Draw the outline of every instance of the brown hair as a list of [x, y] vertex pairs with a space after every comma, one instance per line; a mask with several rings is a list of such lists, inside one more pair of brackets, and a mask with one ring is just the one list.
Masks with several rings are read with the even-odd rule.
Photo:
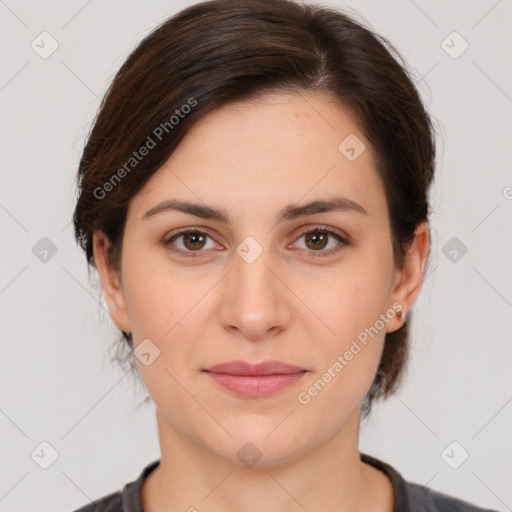
[[[109, 257], [113, 268], [120, 271], [120, 257], [128, 204], [154, 173], [163, 165], [190, 127], [205, 114], [229, 102], [252, 98], [266, 91], [319, 91], [330, 95], [351, 112], [371, 145], [377, 172], [383, 183], [388, 205], [395, 263], [399, 267], [403, 264], [405, 252], [414, 238], [415, 227], [429, 215], [428, 192], [434, 175], [435, 140], [432, 122], [423, 105], [406, 64], [391, 43], [338, 9], [286, 0], [213, 0], [192, 5], [164, 22], [142, 40], [121, 67], [105, 95], [86, 144], [78, 169], [79, 194], [73, 220], [76, 239], [85, 252], [89, 265], [95, 266], [91, 237], [95, 230], [102, 230], [110, 240]], [[362, 406], [363, 417], [369, 413], [373, 399], [387, 396], [396, 390], [408, 355], [408, 325], [406, 321], [398, 331], [387, 334], [378, 371]], [[127, 345], [133, 350], [131, 333], [122, 332]], [[140, 159], [137, 150], [149, 148]]]

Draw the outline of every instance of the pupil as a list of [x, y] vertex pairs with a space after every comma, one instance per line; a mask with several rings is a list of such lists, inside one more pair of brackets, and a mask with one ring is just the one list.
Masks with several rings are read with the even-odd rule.
[[191, 244], [191, 245], [195, 247], [192, 248], [197, 248], [196, 246], [201, 244], [201, 240], [200, 239], [204, 237], [200, 234], [195, 233], [197, 234], [192, 233], [191, 235], [190, 233], [185, 236], [185, 240], [188, 241], [192, 241]]
[[[327, 238], [325, 234], [321, 234], [319, 235], [315, 233], [316, 234], [309, 234], [308, 237], [308, 241], [314, 240], [313, 244], [316, 248], [320, 247], [321, 248], [325, 247], [325, 243], [326, 238]], [[325, 242], [323, 243], [317, 244], [318, 241], [323, 242]]]

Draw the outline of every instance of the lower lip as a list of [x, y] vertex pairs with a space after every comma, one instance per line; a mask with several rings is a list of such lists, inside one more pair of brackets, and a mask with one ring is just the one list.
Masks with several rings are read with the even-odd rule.
[[241, 396], [248, 398], [259, 398], [271, 395], [292, 385], [303, 377], [306, 371], [287, 374], [281, 374], [254, 376], [240, 375], [235, 375], [220, 373], [207, 372], [210, 377], [227, 389]]

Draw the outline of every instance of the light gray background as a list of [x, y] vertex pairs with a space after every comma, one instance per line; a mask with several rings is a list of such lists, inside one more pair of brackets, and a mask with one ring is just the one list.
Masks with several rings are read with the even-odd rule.
[[[88, 279], [85, 258], [73, 241], [71, 219], [75, 198], [75, 173], [84, 142], [103, 93], [130, 50], [163, 19], [194, 2], [170, 1], [72, 0], [48, 2], [0, 0], [1, 67], [0, 78], [2, 185], [0, 191], [2, 264], [0, 270], [0, 299], [2, 332], [0, 425], [2, 434], [0, 511], [69, 511], [118, 489], [136, 477], [147, 463], [160, 457], [153, 405], [135, 409], [145, 395], [141, 388], [109, 361], [109, 345], [117, 333]], [[348, 3], [396, 45], [416, 73], [419, 87], [441, 134], [436, 182], [431, 195], [433, 247], [429, 273], [414, 311], [412, 354], [408, 374], [399, 393], [376, 409], [361, 431], [360, 449], [393, 464], [407, 479], [503, 512], [512, 508], [512, 457], [511, 314], [512, 302], [511, 265], [512, 177], [511, 173], [512, 51], [511, 0], [454, 1], [368, 0]], [[43, 440], [51, 444], [60, 456], [48, 469], [42, 469], [30, 456]], [[30, 46], [43, 30], [49, 32], [60, 46], [51, 56], [43, 60]], [[454, 440], [470, 454], [458, 469], [451, 469], [440, 454]], [[469, 48], [455, 60], [440, 45], [455, 30], [469, 43]], [[57, 254], [42, 263], [31, 250], [42, 237], [47, 237], [57, 246]], [[441, 250], [454, 236], [467, 246], [468, 252], [453, 263]], [[457, 50], [461, 41], [447, 42]]]

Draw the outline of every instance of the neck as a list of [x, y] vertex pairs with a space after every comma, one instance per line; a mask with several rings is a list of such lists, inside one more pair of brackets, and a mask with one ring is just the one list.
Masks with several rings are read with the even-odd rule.
[[359, 409], [338, 433], [322, 446], [287, 463], [261, 467], [257, 465], [249, 467], [222, 459], [205, 447], [195, 443], [175, 429], [156, 411], [161, 450], [161, 460], [159, 465], [148, 477], [142, 486], [141, 497], [144, 512], [198, 510], [242, 510], [246, 512], [266, 511], [271, 512], [291, 512], [302, 508], [309, 511], [322, 510], [334, 510], [342, 512], [372, 511], [391, 512], [393, 508], [393, 492], [389, 479], [377, 469], [361, 462], [358, 447], [359, 425]]

